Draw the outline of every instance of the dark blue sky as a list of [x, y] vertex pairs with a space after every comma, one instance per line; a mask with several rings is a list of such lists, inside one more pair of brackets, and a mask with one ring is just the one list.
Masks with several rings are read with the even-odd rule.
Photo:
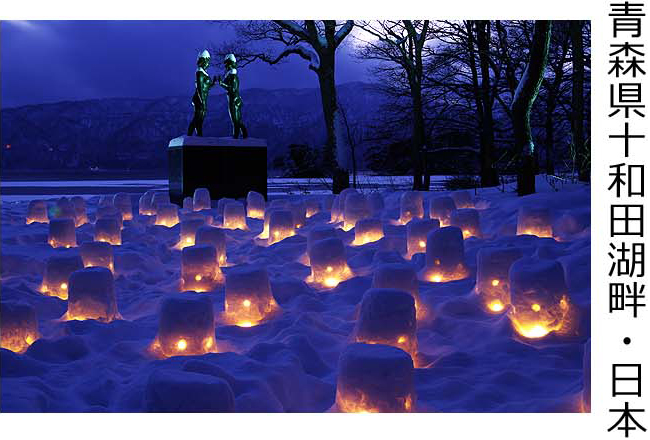
[[[154, 97], [192, 94], [196, 54], [207, 45], [231, 39], [233, 31], [225, 24], [193, 21], [4, 21], [0, 25], [1, 104], [4, 108], [28, 104], [109, 97]], [[273, 67], [260, 63], [250, 65], [240, 71], [242, 88], [318, 87], [316, 75], [306, 67], [308, 63], [293, 55], [288, 62]], [[349, 47], [339, 48], [337, 63], [337, 82], [368, 81], [367, 66], [351, 57]], [[212, 69], [211, 73], [222, 73]]]

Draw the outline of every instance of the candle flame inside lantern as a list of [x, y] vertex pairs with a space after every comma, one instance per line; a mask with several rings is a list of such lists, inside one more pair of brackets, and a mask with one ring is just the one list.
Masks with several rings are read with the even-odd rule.
[[494, 279], [493, 281], [492, 279], [491, 285], [495, 287], [499, 285], [500, 281], [498, 279]]
[[504, 304], [499, 300], [494, 300], [488, 304], [488, 309], [489, 307], [490, 311], [498, 313], [504, 310]]
[[[337, 391], [336, 400], [339, 411], [346, 413], [356, 413], [360, 414], [377, 413], [385, 412], [385, 410], [378, 406], [373, 404], [365, 394], [360, 392], [353, 395], [347, 395], [344, 397], [341, 393]], [[407, 396], [399, 399], [404, 412], [412, 412], [412, 395]]]
[[464, 231], [463, 229], [463, 238], [468, 238], [472, 235], [470, 230], [465, 229]]
[[532, 310], [536, 312], [539, 312], [541, 310], [541, 306], [538, 304], [533, 304], [531, 307]]
[[180, 351], [184, 351], [187, 347], [187, 341], [184, 339], [179, 339], [179, 340], [176, 345], [176, 348]]
[[432, 275], [431, 277], [431, 281], [436, 283], [444, 281], [441, 275]]
[[419, 247], [422, 248], [426, 248], [426, 242], [422, 240], [420, 240], [419, 243]]

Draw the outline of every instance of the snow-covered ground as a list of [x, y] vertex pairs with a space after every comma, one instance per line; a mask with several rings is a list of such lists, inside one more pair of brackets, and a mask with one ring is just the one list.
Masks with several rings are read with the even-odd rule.
[[[32, 304], [37, 314], [40, 337], [22, 355], [1, 348], [0, 411], [186, 411], [207, 410], [316, 412], [340, 410], [335, 404], [340, 355], [354, 342], [361, 300], [371, 286], [375, 270], [388, 263], [403, 263], [419, 274], [426, 264], [424, 253], [407, 259], [406, 226], [398, 223], [401, 192], [381, 192], [385, 207], [381, 214], [385, 237], [360, 246], [354, 245], [355, 231], [338, 228], [333, 234], [344, 242], [350, 278], [330, 289], [311, 282], [311, 271], [306, 253], [308, 231], [329, 224], [330, 212], [318, 212], [290, 237], [271, 245], [256, 237], [263, 229], [263, 220], [247, 218], [248, 230], [226, 230], [227, 266], [221, 269], [225, 275], [252, 267], [267, 268], [275, 310], [259, 325], [247, 327], [233, 325], [224, 312], [225, 290], [223, 283], [210, 292], [180, 294], [180, 298], [207, 297], [217, 320], [210, 354], [164, 358], [155, 347], [161, 319], [161, 301], [174, 297], [178, 303], [181, 277], [180, 227], [153, 226], [153, 219], [140, 215], [124, 223], [121, 246], [113, 246], [115, 294], [120, 319], [105, 323], [94, 320], [65, 320], [67, 301], [40, 293], [47, 260], [54, 256], [79, 254], [79, 248], [52, 248], [47, 242], [48, 224], [25, 224], [27, 201], [2, 201], [2, 301]], [[464, 412], [524, 412], [581, 411], [584, 343], [590, 338], [590, 187], [568, 184], [555, 193], [543, 179], [538, 179], [538, 194], [520, 198], [513, 193], [490, 189], [473, 194], [483, 236], [464, 239], [464, 262], [468, 275], [465, 279], [443, 282], [418, 281], [417, 347], [414, 359], [414, 401], [406, 408], [416, 411]], [[487, 313], [475, 290], [477, 251], [487, 247], [512, 247], [536, 261], [558, 261], [564, 272], [571, 318], [564, 328], [539, 339], [525, 339], [514, 330], [509, 313]], [[551, 210], [556, 239], [516, 234], [518, 209], [522, 206], [546, 207]], [[367, 355], [378, 362], [368, 369], [369, 378], [385, 374], [379, 363], [398, 358], [393, 352], [376, 351]], [[76, 228], [77, 244], [93, 241], [93, 223]], [[343, 364], [354, 372], [366, 353], [356, 351]], [[90, 221], [94, 219], [99, 199], [96, 195], [86, 200]], [[424, 193], [424, 212], [428, 215], [428, 199], [448, 194], [443, 192]], [[208, 213], [215, 217], [213, 225], [222, 225], [215, 205]], [[316, 196], [288, 196], [293, 202]], [[134, 213], [139, 208], [133, 197]], [[548, 285], [562, 285], [557, 279]]]

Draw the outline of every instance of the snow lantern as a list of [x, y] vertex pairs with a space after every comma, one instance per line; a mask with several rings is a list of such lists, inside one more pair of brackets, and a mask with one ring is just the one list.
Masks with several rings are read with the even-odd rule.
[[383, 211], [385, 206], [383, 197], [381, 193], [377, 192], [371, 192], [367, 197], [371, 208], [372, 216], [380, 216]]
[[0, 304], [0, 347], [18, 353], [24, 353], [30, 345], [39, 338], [38, 323], [34, 307], [26, 303], [10, 301], [2, 301]]
[[205, 209], [211, 209], [211, 197], [208, 188], [198, 188], [194, 190], [193, 199], [193, 207], [194, 211], [199, 211]]
[[151, 215], [155, 215], [155, 211], [153, 203], [153, 198], [156, 192], [153, 190], [147, 190], [139, 199], [139, 204], [138, 202], [139, 210], [139, 215], [145, 215], [149, 216]]
[[168, 227], [172, 227], [179, 223], [178, 206], [174, 204], [170, 203], [161, 203], [157, 205], [156, 214], [155, 225], [159, 225]]
[[461, 209], [474, 208], [475, 204], [472, 196], [469, 191], [462, 190], [464, 191], [456, 191], [451, 193], [451, 196], [454, 201], [455, 205], [457, 209]]
[[223, 227], [227, 229], [233, 229], [247, 230], [245, 207], [241, 202], [233, 201], [226, 204], [224, 208], [223, 217]]
[[591, 412], [591, 338], [585, 344], [583, 356], [583, 381], [582, 404], [581, 406], [582, 412]]
[[193, 198], [188, 196], [183, 199], [182, 208], [185, 211], [193, 211]]
[[76, 226], [76, 215], [75, 208], [70, 199], [66, 197], [61, 197], [56, 201], [55, 206], [53, 212], [53, 217], [59, 219], [69, 218], [74, 220]]
[[284, 239], [295, 235], [293, 216], [292, 212], [289, 210], [273, 210], [270, 215], [269, 220], [269, 233], [268, 244], [270, 245], [278, 242]]
[[292, 213], [293, 217], [294, 224], [296, 229], [300, 228], [304, 226], [306, 222], [306, 205], [302, 200], [298, 200], [290, 204], [290, 209]]
[[74, 196], [71, 198], [71, 202], [73, 205], [75, 213], [75, 226], [78, 227], [90, 222], [89, 221], [87, 214], [86, 204], [84, 199], [80, 196]]
[[319, 199], [315, 197], [310, 197], [305, 200], [306, 216], [306, 218], [309, 218], [313, 216], [321, 211], [321, 204]]
[[450, 226], [451, 217], [456, 208], [455, 202], [450, 196], [446, 196], [432, 198], [430, 201], [429, 214], [430, 218], [439, 220], [441, 227]]
[[276, 199], [272, 200], [269, 206], [270, 208], [286, 210], [290, 208], [290, 203], [288, 199], [286, 198], [282, 198], [280, 199]]
[[114, 195], [113, 202], [114, 206], [120, 211], [123, 220], [133, 220], [133, 210], [132, 206], [131, 197], [129, 194], [121, 192]]
[[164, 204], [170, 204], [170, 199], [169, 195], [167, 191], [155, 191], [152, 196], [151, 201], [152, 215], [157, 215], [158, 206]]
[[381, 344], [390, 345], [401, 349], [410, 354], [413, 359], [417, 352], [417, 347], [416, 326], [417, 328], [415, 301], [410, 292], [391, 288], [372, 288], [365, 292], [361, 302], [359, 314], [354, 332], [355, 341], [371, 344]]
[[334, 202], [335, 196], [334, 194], [328, 194], [319, 197], [320, 203], [320, 207], [322, 211], [331, 211], [333, 202]]
[[79, 249], [83, 264], [84, 267], [104, 267], [114, 272], [114, 262], [113, 249], [110, 243], [94, 241], [92, 242], [86, 242], [81, 244]]
[[413, 219], [420, 219], [424, 217], [423, 198], [422, 193], [415, 191], [405, 191], [400, 197], [400, 223], [404, 225], [411, 221]]
[[356, 192], [351, 192], [346, 196], [344, 203], [343, 218], [344, 222], [343, 229], [347, 231], [355, 227], [357, 221], [370, 217], [371, 213], [369, 203], [367, 199], [363, 194]]
[[257, 238], [264, 239], [268, 239], [269, 237], [269, 227], [271, 214], [276, 211], [281, 210], [281, 208], [269, 206], [265, 211], [264, 214], [264, 218], [263, 229], [261, 233], [257, 236]]
[[526, 257], [517, 260], [511, 266], [509, 272], [509, 278], [511, 297], [511, 305], [509, 316], [515, 330], [522, 336], [526, 338], [541, 338], [552, 332], [562, 330], [568, 316], [569, 306], [568, 291], [565, 280], [563, 267], [557, 260], [539, 259], [532, 257]]
[[158, 332], [153, 347], [154, 351], [159, 353], [164, 357], [184, 355], [200, 355], [211, 352], [216, 352], [215, 329], [215, 323], [212, 300], [206, 295], [175, 294], [167, 297], [161, 302]]
[[225, 289], [225, 317], [227, 322], [242, 327], [249, 327], [257, 325], [271, 315], [278, 307], [272, 294], [267, 270], [261, 267], [243, 266], [231, 270], [226, 274]]
[[354, 343], [345, 348], [339, 359], [336, 398], [336, 406], [339, 411], [350, 413], [373, 413], [412, 412], [416, 399], [414, 383], [414, 370], [412, 358], [409, 354], [398, 348], [381, 344], [374, 344]]
[[475, 209], [466, 208], [468, 209], [459, 209], [453, 212], [450, 221], [451, 226], [455, 226], [461, 229], [464, 238], [474, 237], [481, 238], [482, 234], [480, 223], [479, 212]]
[[425, 266], [420, 273], [421, 279], [432, 282], [445, 282], [458, 280], [466, 278], [469, 274], [464, 261], [464, 248], [462, 232], [458, 227], [449, 226], [433, 230], [427, 235], [426, 261]]
[[123, 220], [122, 213], [119, 209], [114, 206], [110, 205], [111, 206], [102, 206], [97, 208], [96, 215], [96, 220], [104, 218], [115, 218], [118, 222], [120, 229], [124, 228], [123, 227]]
[[113, 196], [111, 195], [101, 195], [99, 199], [97, 207], [104, 207], [113, 206]]
[[342, 212], [341, 195], [336, 195], [332, 200], [332, 204], [330, 208], [330, 223], [337, 223], [341, 221], [343, 216]]
[[417, 219], [407, 223], [407, 258], [411, 258], [418, 253], [424, 253], [426, 250], [427, 236], [430, 231], [440, 228], [440, 224], [438, 219]]
[[257, 192], [253, 191], [249, 191], [246, 198], [247, 214], [248, 217], [256, 219], [264, 219], [264, 215], [266, 204], [265, 200], [263, 195]]
[[224, 208], [225, 210], [226, 205], [232, 202], [236, 202], [238, 201], [232, 198], [231, 198], [223, 197], [225, 198], [220, 198], [217, 202], [217, 208], [216, 206], [218, 216], [219, 216], [223, 217], [224, 213]]
[[214, 290], [223, 280], [223, 275], [219, 266], [217, 256], [216, 250], [212, 245], [206, 244], [202, 244], [186, 247], [182, 251], [181, 284], [181, 291], [187, 291], [204, 292]]
[[424, 315], [424, 309], [420, 303], [419, 294], [419, 284], [415, 270], [410, 265], [402, 263], [385, 263], [376, 268], [373, 274], [372, 284], [372, 288], [385, 289], [396, 289], [410, 293], [414, 300], [415, 304], [417, 317], [421, 319]]
[[508, 275], [511, 265], [517, 260], [522, 257], [521, 251], [516, 248], [494, 248], [486, 247], [480, 249], [477, 254], [477, 270], [475, 291], [481, 298], [482, 302], [487, 310], [494, 313], [499, 313], [505, 311], [510, 302], [510, 288]]
[[47, 204], [44, 200], [33, 200], [29, 202], [26, 219], [26, 224], [37, 223], [49, 223]]
[[83, 269], [84, 265], [81, 257], [77, 255], [71, 256], [55, 256], [48, 258], [45, 266], [45, 270], [42, 283], [40, 287], [41, 292], [49, 296], [55, 296], [64, 300], [68, 299], [69, 282], [69, 278], [73, 272]]
[[383, 225], [380, 219], [374, 218], [367, 218], [358, 221], [354, 229], [355, 231], [355, 239], [353, 244], [358, 246], [377, 241], [384, 237]]
[[62, 218], [60, 219], [51, 219], [49, 223], [48, 243], [53, 247], [64, 247], [68, 248], [77, 246], [75, 224], [75, 220], [71, 218]]
[[517, 219], [517, 235], [534, 235], [540, 237], [553, 237], [552, 228], [552, 216], [550, 210], [546, 208], [528, 207], [520, 207]]
[[352, 273], [346, 261], [345, 248], [343, 242], [338, 238], [328, 238], [314, 242], [309, 250], [309, 254], [311, 269], [311, 274], [309, 281], [316, 283], [328, 288], [336, 287], [339, 283], [352, 277]]
[[216, 256], [219, 266], [226, 266], [226, 236], [224, 230], [219, 228], [207, 225], [203, 225], [196, 230], [195, 239], [196, 245], [205, 245], [203, 244], [211, 245], [215, 248]]
[[180, 238], [178, 247], [182, 249], [186, 247], [195, 245], [196, 241], [195, 240], [196, 231], [197, 231], [199, 227], [205, 225], [205, 216], [200, 218], [191, 219], [185, 220], [180, 221]]
[[117, 308], [114, 289], [114, 281], [112, 272], [108, 269], [103, 267], [89, 267], [73, 272], [69, 278], [68, 301], [68, 308], [65, 318], [68, 320], [80, 320], [93, 319], [105, 322], [109, 322], [115, 319], [121, 319]]
[[115, 245], [122, 245], [121, 230], [117, 217], [104, 217], [96, 220], [94, 227], [94, 240], [100, 242], [106, 242]]

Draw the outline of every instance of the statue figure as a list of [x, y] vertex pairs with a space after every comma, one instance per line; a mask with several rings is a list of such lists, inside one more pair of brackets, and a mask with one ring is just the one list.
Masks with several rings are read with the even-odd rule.
[[238, 139], [240, 131], [244, 139], [248, 137], [247, 130], [242, 121], [242, 108], [243, 102], [239, 92], [239, 81], [236, 68], [236, 60], [234, 54], [229, 54], [224, 58], [224, 62], [226, 70], [226, 75], [224, 79], [218, 78], [219, 85], [225, 89], [227, 93], [229, 108], [229, 112], [233, 128], [233, 138]]
[[208, 92], [217, 82], [216, 76], [211, 79], [206, 70], [210, 63], [210, 55], [207, 50], [203, 50], [198, 56], [197, 61], [197, 66], [195, 84], [195, 92], [192, 99], [192, 104], [194, 108], [194, 115], [192, 120], [189, 125], [187, 135], [191, 137], [196, 129], [197, 136], [203, 136], [202, 128], [207, 109], [207, 102]]

